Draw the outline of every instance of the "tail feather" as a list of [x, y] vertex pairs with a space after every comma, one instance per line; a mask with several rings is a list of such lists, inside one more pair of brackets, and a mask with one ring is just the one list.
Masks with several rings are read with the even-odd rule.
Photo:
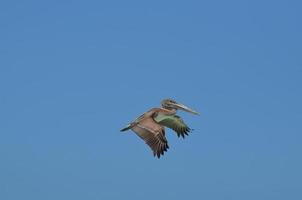
[[126, 127], [120, 130], [122, 132], [126, 131], [132, 128], [131, 125], [132, 124], [128, 124]]

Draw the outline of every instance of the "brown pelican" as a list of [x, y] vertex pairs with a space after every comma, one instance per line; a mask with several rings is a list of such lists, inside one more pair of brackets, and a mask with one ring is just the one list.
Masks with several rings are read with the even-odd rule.
[[152, 149], [154, 156], [160, 157], [169, 148], [167, 140], [165, 136], [165, 130], [164, 126], [174, 130], [177, 134], [178, 137], [185, 137], [191, 130], [178, 115], [176, 115], [177, 110], [182, 110], [194, 114], [198, 115], [198, 113], [184, 105], [175, 101], [171, 99], [163, 99], [161, 103], [162, 108], [153, 108], [143, 114], [135, 120], [127, 125], [125, 128], [121, 129], [121, 131], [125, 131], [130, 129], [136, 133], [140, 138], [144, 140], [147, 145]]

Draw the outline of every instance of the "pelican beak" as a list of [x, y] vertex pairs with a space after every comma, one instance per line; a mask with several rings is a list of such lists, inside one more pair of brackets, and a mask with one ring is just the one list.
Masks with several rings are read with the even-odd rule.
[[197, 115], [199, 115], [199, 113], [188, 107], [180, 103], [177, 103], [173, 105], [178, 109], [191, 113]]

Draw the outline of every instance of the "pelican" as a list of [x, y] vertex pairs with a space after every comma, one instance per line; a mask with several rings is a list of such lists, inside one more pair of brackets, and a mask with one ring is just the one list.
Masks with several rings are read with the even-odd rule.
[[153, 152], [153, 155], [159, 157], [165, 153], [169, 147], [168, 142], [165, 136], [165, 126], [175, 131], [178, 137], [184, 138], [192, 129], [187, 126], [181, 118], [180, 116], [176, 115], [177, 110], [182, 110], [193, 114], [198, 115], [198, 113], [192, 109], [172, 99], [165, 99], [161, 101], [161, 108], [153, 108], [146, 112], [130, 123], [124, 128], [120, 130], [121, 132], [126, 131], [130, 129], [137, 134], [140, 138], [144, 140], [146, 144], [150, 147]]

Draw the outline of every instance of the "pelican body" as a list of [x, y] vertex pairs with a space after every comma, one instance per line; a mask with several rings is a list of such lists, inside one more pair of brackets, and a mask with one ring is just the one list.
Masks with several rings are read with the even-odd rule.
[[177, 102], [171, 99], [165, 99], [161, 101], [161, 108], [153, 108], [143, 114], [132, 122], [127, 125], [126, 127], [121, 130], [122, 132], [130, 129], [137, 134], [140, 138], [144, 140], [147, 145], [152, 149], [154, 156], [160, 157], [162, 155], [169, 149], [168, 142], [165, 136], [165, 126], [175, 131], [178, 137], [184, 138], [191, 130], [178, 115], [176, 115], [177, 110], [182, 110], [193, 114], [198, 115], [198, 113], [184, 105]]

